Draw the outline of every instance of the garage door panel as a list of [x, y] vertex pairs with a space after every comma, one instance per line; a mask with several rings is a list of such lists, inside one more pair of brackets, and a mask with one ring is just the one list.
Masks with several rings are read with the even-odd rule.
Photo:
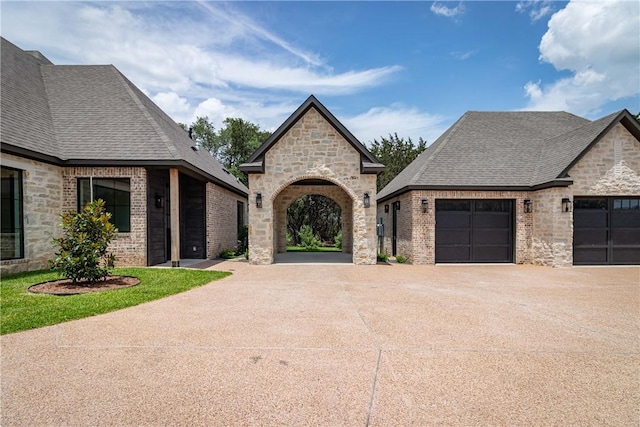
[[480, 230], [474, 228], [473, 233], [473, 238], [474, 242], [482, 242], [483, 245], [509, 245], [510, 241], [510, 236], [511, 232], [510, 230], [498, 229], [499, 230], [494, 229]]
[[509, 229], [511, 224], [510, 215], [501, 213], [487, 214], [479, 213], [474, 215], [473, 222], [474, 228], [500, 228]]
[[612, 264], [626, 265], [633, 264], [640, 264], [640, 248], [614, 248], [612, 256]]
[[447, 214], [438, 214], [436, 217], [436, 222], [439, 227], [446, 228], [464, 228], [469, 229], [471, 225], [471, 218], [470, 214], [466, 213], [450, 212], [445, 213]]
[[593, 245], [606, 245], [608, 240], [608, 230], [599, 228], [600, 229], [588, 229], [576, 231], [574, 234], [574, 246]]
[[500, 245], [498, 246], [476, 246], [474, 249], [474, 257], [475, 261], [482, 262], [503, 262], [510, 257], [511, 246]]
[[471, 241], [470, 230], [443, 230], [443, 232], [437, 234], [436, 238], [438, 239], [441, 244], [446, 245], [470, 245]]
[[590, 210], [585, 212], [581, 212], [577, 210], [574, 213], [574, 223], [579, 225], [581, 227], [595, 228], [598, 227], [608, 227], [608, 211], [600, 211]]
[[513, 202], [509, 200], [443, 200], [435, 200], [436, 210], [436, 262], [513, 262]]
[[574, 264], [580, 265], [591, 264], [640, 264], [640, 198], [607, 197], [593, 198], [587, 197], [576, 197], [574, 204]]
[[627, 227], [640, 228], [640, 212], [634, 211], [623, 211], [619, 212], [615, 211], [612, 217], [612, 227]]
[[607, 264], [607, 248], [582, 248], [578, 251], [574, 251], [574, 264], [578, 265], [582, 264], [586, 265], [599, 264]]
[[436, 262], [469, 262], [471, 259], [471, 252], [470, 246], [439, 246], [436, 252]]
[[640, 245], [640, 228], [638, 229], [612, 229], [612, 241], [614, 245]]

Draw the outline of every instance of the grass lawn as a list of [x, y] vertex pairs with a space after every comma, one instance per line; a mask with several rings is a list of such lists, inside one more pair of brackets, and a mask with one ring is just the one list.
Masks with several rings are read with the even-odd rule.
[[312, 250], [308, 249], [303, 248], [305, 247], [295, 246], [287, 246], [287, 252], [341, 252], [342, 250], [338, 248], [334, 247], [319, 247], [315, 249]]
[[232, 273], [215, 271], [187, 269], [138, 268], [117, 268], [113, 270], [112, 275], [134, 276], [140, 279], [140, 284], [133, 287], [107, 291], [65, 296], [34, 294], [27, 292], [27, 288], [32, 285], [61, 278], [57, 273], [45, 271], [24, 273], [2, 278], [0, 285], [0, 333], [5, 334], [37, 328], [105, 313], [173, 295], [227, 276]]

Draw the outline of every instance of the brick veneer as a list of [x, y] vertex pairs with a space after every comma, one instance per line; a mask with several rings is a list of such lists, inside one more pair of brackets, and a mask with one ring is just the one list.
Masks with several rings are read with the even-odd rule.
[[247, 216], [247, 199], [221, 187], [209, 182], [206, 186], [206, 215], [207, 245], [207, 258], [216, 258], [223, 250], [230, 249], [236, 249], [238, 244], [237, 237], [238, 224], [237, 223], [237, 201], [242, 202], [245, 210], [244, 214], [245, 224]]
[[[282, 232], [282, 221], [276, 222], [277, 207], [274, 203], [281, 192], [291, 184], [302, 179], [322, 179], [337, 185], [352, 201], [352, 214], [350, 218], [345, 218], [352, 230], [353, 263], [358, 264], [372, 264], [376, 263], [375, 212], [376, 176], [372, 174], [360, 174], [360, 153], [343, 138], [315, 109], [311, 108], [265, 154], [265, 174], [249, 173], [250, 192], [249, 203], [249, 259], [252, 264], [272, 264], [278, 241], [276, 227]], [[363, 201], [364, 193], [369, 193], [371, 200], [371, 208], [364, 208]], [[263, 208], [258, 208], [254, 205], [257, 192], [262, 194]]]
[[63, 211], [77, 211], [77, 178], [89, 177], [100, 178], [129, 178], [131, 195], [131, 231], [127, 233], [118, 233], [110, 248], [117, 257], [116, 266], [147, 266], [147, 241], [146, 237], [147, 231], [147, 178], [146, 169], [141, 167], [71, 167], [64, 170], [63, 178], [64, 182]]
[[54, 238], [60, 236], [60, 216], [62, 206], [63, 168], [7, 154], [2, 154], [2, 165], [16, 169], [22, 170], [23, 186], [24, 258], [19, 260], [9, 260], [0, 262], [0, 274], [4, 275], [22, 272], [48, 268], [48, 260], [53, 258], [55, 251]]

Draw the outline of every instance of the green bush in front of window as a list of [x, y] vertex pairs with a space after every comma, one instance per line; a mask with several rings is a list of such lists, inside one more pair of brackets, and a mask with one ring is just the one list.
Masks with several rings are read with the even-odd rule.
[[115, 255], [107, 251], [109, 244], [119, 230], [110, 222], [111, 214], [105, 211], [105, 202], [99, 199], [92, 202], [87, 203], [81, 212], [67, 212], [61, 216], [62, 220], [63, 236], [53, 240], [59, 248], [54, 259], [49, 261], [51, 269], [59, 272], [62, 277], [69, 279], [73, 282], [85, 281], [89, 284], [96, 281], [101, 280], [109, 276], [109, 271], [114, 268]]

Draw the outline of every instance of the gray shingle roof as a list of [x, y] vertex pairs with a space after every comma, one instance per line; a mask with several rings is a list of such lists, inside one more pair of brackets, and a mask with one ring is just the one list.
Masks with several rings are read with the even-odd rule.
[[586, 119], [564, 112], [467, 112], [379, 193], [378, 201], [411, 189], [424, 188], [460, 189], [471, 188], [515, 188], [528, 189], [566, 178], [566, 170], [611, 126], [621, 120], [636, 133], [640, 128], [627, 111], [623, 110], [592, 122]]
[[[249, 190], [232, 175], [225, 171], [220, 163], [205, 150], [195, 151], [191, 148], [194, 143], [178, 125], [112, 65], [81, 66], [71, 65], [48, 65], [2, 39], [2, 136], [3, 150], [11, 149], [7, 145], [54, 157], [63, 165], [92, 164], [162, 165], [183, 167], [244, 196]], [[5, 55], [15, 60], [5, 63]]]

